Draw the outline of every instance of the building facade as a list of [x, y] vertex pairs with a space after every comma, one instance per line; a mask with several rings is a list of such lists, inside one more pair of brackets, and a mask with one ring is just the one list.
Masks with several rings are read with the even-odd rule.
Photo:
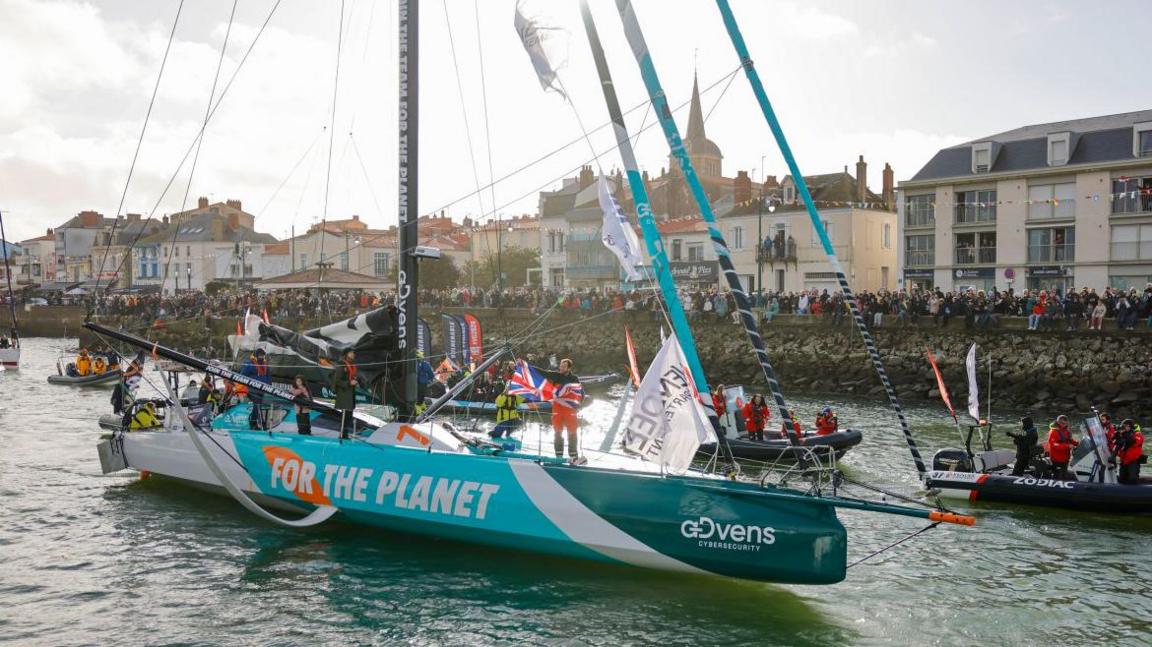
[[1074, 287], [1142, 287], [1152, 279], [1152, 110], [1026, 126], [939, 151], [912, 179], [899, 184], [900, 267], [905, 286], [990, 289], [995, 288], [1069, 290]]

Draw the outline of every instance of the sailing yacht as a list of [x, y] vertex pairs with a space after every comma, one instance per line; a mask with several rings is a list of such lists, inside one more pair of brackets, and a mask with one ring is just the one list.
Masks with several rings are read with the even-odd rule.
[[[701, 442], [715, 439], [682, 350], [693, 340], [671, 335], [642, 383], [624, 443], [631, 454], [587, 450], [579, 462], [519, 451], [467, 436], [431, 414], [469, 385], [463, 380], [420, 414], [415, 414], [416, 289], [421, 258], [437, 258], [435, 251], [417, 245], [418, 64], [418, 0], [400, 0], [398, 27], [400, 34], [400, 249], [412, 251], [401, 256], [396, 307], [341, 324], [351, 328], [373, 322], [372, 336], [388, 336], [389, 364], [399, 368], [386, 387], [386, 398], [395, 403], [398, 417], [390, 421], [355, 411], [350, 434], [342, 434], [348, 414], [320, 401], [296, 397], [281, 388], [131, 334], [90, 322], [85, 327], [104, 337], [248, 387], [250, 393], [262, 393], [263, 404], [239, 403], [214, 416], [193, 417], [170, 386], [171, 414], [157, 430], [113, 431], [97, 447], [105, 473], [129, 469], [229, 495], [265, 521], [292, 527], [316, 526], [333, 518], [395, 532], [419, 534], [510, 549], [677, 572], [787, 583], [832, 584], [846, 576], [848, 539], [836, 509], [861, 510], [943, 522], [971, 524], [971, 519], [943, 511], [870, 502], [692, 470], [688, 464]], [[308, 415], [312, 434], [299, 435], [297, 415]], [[495, 351], [474, 372], [480, 374], [504, 354]], [[671, 282], [666, 266], [656, 267], [661, 281]]]
[[11, 327], [10, 336], [0, 334], [3, 343], [0, 347], [0, 370], [15, 369], [19, 368], [20, 354], [20, 344], [18, 333], [15, 299], [11, 276], [12, 270], [11, 256], [15, 246], [9, 243], [4, 232], [3, 216], [0, 212], [0, 252], [3, 256], [4, 267], [7, 284], [7, 298], [11, 320]]

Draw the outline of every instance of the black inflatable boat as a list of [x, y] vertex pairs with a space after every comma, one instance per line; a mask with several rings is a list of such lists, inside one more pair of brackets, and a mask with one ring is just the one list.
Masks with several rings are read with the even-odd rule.
[[[862, 441], [862, 433], [858, 430], [846, 429], [832, 434], [821, 436], [812, 435], [804, 436], [800, 445], [794, 445], [789, 440], [781, 438], [770, 439], [763, 441], [751, 440], [743, 434], [736, 438], [729, 438], [728, 443], [734, 458], [779, 463], [795, 463], [806, 457], [814, 456], [824, 459], [834, 454], [837, 459], [841, 458], [848, 450]], [[717, 452], [715, 443], [701, 445], [698, 453], [711, 456]]]

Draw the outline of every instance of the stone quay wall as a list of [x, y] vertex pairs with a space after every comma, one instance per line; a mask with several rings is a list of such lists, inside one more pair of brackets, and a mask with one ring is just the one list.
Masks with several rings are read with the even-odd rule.
[[[1087, 413], [1094, 406], [1115, 416], [1143, 418], [1152, 415], [1152, 334], [1145, 330], [1131, 331], [1026, 332], [1023, 320], [1003, 319], [1000, 327], [986, 330], [965, 329], [961, 320], [942, 330], [923, 319], [918, 327], [881, 327], [872, 331], [893, 382], [903, 401], [938, 399], [937, 384], [924, 353], [933, 350], [955, 403], [962, 408], [967, 392], [964, 358], [971, 343], [978, 344], [980, 389], [986, 391], [989, 360], [991, 364], [993, 406], [1048, 412]], [[523, 310], [446, 309], [447, 314], [474, 313], [483, 324], [486, 348], [509, 342], [518, 355], [572, 357], [580, 374], [626, 370], [624, 325], [631, 327], [642, 371], [659, 348], [659, 326], [649, 313], [612, 313], [586, 316], [555, 312], [543, 320]], [[761, 333], [786, 394], [841, 394], [885, 398], [858, 331], [849, 320], [832, 329], [825, 319], [785, 315], [761, 326]], [[711, 383], [743, 384], [753, 392], [765, 389], [764, 381], [742, 329], [733, 322], [710, 317], [692, 322], [698, 347]], [[104, 324], [123, 327], [161, 343], [223, 358], [226, 335], [235, 331], [235, 318], [216, 319], [209, 313], [202, 319], [165, 322], [162, 329], [151, 328], [138, 320], [105, 319]], [[49, 336], [80, 335], [83, 343], [97, 343], [81, 326], [84, 314], [79, 308], [49, 307], [22, 314], [22, 334]], [[422, 312], [433, 332], [433, 349], [442, 349], [439, 311]], [[276, 321], [292, 329], [306, 329], [328, 321]]]

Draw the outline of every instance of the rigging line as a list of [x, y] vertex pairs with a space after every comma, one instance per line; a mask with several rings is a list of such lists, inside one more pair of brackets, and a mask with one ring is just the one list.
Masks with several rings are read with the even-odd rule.
[[[222, 44], [213, 82], [205, 110], [204, 125], [201, 129], [206, 129], [224, 60], [239, 0], [234, 0], [225, 34]], [[179, 213], [184, 213], [198, 161], [199, 154], [204, 140], [203, 134], [198, 139]], [[162, 292], [169, 276], [172, 261], [177, 243], [180, 226], [173, 222], [173, 234], [161, 284]], [[180, 281], [177, 273], [176, 284]], [[174, 293], [179, 289], [174, 286]], [[189, 284], [191, 279], [189, 273]]]
[[[477, 223], [484, 219], [490, 218], [501, 209], [503, 209], [537, 193], [578, 171], [584, 166], [593, 163], [593, 158], [583, 161], [578, 165], [547, 181], [541, 185], [518, 197], [477, 217]], [[573, 144], [583, 141], [583, 135], [574, 140], [532, 162], [497, 179], [496, 184], [527, 169], [533, 164], [548, 158]], [[741, 68], [738, 67], [728, 74], [720, 78], [702, 90], [700, 94], [705, 94], [725, 81], [729, 76], [733, 76], [739, 73]], [[475, 195], [475, 192], [471, 192], [428, 212], [436, 213]], [[366, 243], [396, 234], [386, 232], [361, 240], [363, 242], [351, 248], [356, 249]], [[691, 104], [690, 99], [669, 110], [674, 113], [678, 112]], [[646, 126], [642, 130], [647, 130], [659, 125], [659, 119]], [[594, 133], [613, 123], [610, 121], [589, 132]], [[638, 109], [645, 104], [641, 103], [633, 107], [628, 113]], [[606, 155], [611, 148], [601, 152], [600, 156]], [[617, 148], [613, 144], [612, 149]]]
[[289, 172], [280, 183], [266, 203], [258, 210], [253, 219], [258, 219], [268, 208], [314, 148], [321, 135], [325, 133], [326, 127], [321, 129], [313, 139], [311, 143], [302, 156], [298, 159]]
[[377, 212], [377, 216], [382, 219], [384, 218], [384, 213], [381, 207], [375, 191], [372, 185], [371, 179], [356, 142], [352, 133], [348, 133], [351, 141], [353, 153], [354, 153], [364, 176], [368, 191], [374, 202]]
[[851, 568], [864, 562], [882, 553], [924, 533], [939, 526], [941, 522], [935, 522], [914, 532], [895, 542], [879, 549], [849, 564], [846, 568]]
[[[155, 102], [174, 38], [175, 33], [185, 0], [180, 0], [163, 56], [151, 98], [149, 103], [125, 184], [116, 213], [117, 217], [121, 214], [128, 190], [134, 171], [152, 110]], [[109, 236], [109, 244], [105, 248], [97, 276], [96, 290], [99, 290], [99, 281], [102, 274], [109, 250], [112, 245], [119, 219], [117, 218], [113, 223]]]
[[[321, 231], [326, 232], [331, 171], [332, 152], [334, 142], [335, 122], [337, 107], [340, 67], [340, 59], [343, 39], [345, 0], [341, 0], [337, 47], [335, 63], [334, 83], [331, 114], [329, 128], [329, 145], [323, 210], [322, 215]], [[320, 240], [320, 261], [324, 262], [324, 245], [326, 236], [322, 233]], [[319, 267], [318, 280], [323, 281], [323, 267]], [[331, 318], [331, 312], [329, 307], [329, 315]]]
[[[212, 109], [210, 117], [215, 114], [267, 27], [283, 0], [276, 0], [268, 14], [220, 95]], [[203, 135], [204, 127], [202, 126], [199, 132], [190, 144], [180, 162], [170, 177], [148, 216], [143, 222], [146, 224], [154, 219], [154, 215], [187, 160], [198, 140]], [[130, 257], [129, 253], [138, 243], [147, 227], [142, 226], [115, 271], [109, 285], [117, 280], [119, 272]]]
[[[301, 188], [301, 192], [293, 216], [292, 224], [294, 226], [298, 219], [303, 200], [311, 183], [311, 178], [316, 166], [318, 156], [312, 156], [304, 182]], [[321, 131], [321, 135], [327, 131], [328, 127], [324, 126]]]
[[716, 99], [712, 106], [704, 117], [704, 122], [707, 123], [713, 113], [719, 105], [727, 91], [730, 87], [737, 75], [732, 75], [728, 80], [720, 94]]
[[17, 325], [17, 317], [11, 277], [12, 270], [11, 263], [12, 247], [7, 240], [4, 231], [3, 216], [0, 212], [0, 249], [2, 251], [8, 290], [8, 298], [12, 323], [12, 328], [13, 336], [15, 336]]
[[[479, 0], [474, 0], [474, 13], [481, 78], [481, 88], [484, 119], [489, 177], [490, 202], [494, 205], [496, 201], [494, 175], [492, 156], [492, 142], [490, 132], [487, 93], [483, 47], [483, 40], [480, 23]], [[502, 282], [498, 280], [497, 284], [502, 286]]]
[[[575, 139], [528, 163], [494, 180], [493, 184], [498, 184], [522, 172], [564, 150], [584, 140], [583, 134]], [[729, 77], [738, 74], [740, 70], [736, 69], [700, 91], [702, 95], [707, 93], [725, 81]], [[474, 193], [469, 193], [442, 205], [433, 211], [439, 211], [471, 197]], [[690, 98], [670, 110], [675, 114], [691, 104]], [[650, 102], [645, 101], [622, 113], [624, 115], [629, 114]], [[609, 121], [588, 132], [593, 134], [613, 124]], [[643, 132], [658, 125], [658, 121], [644, 127], [636, 133], [637, 137]], [[548, 185], [560, 180], [573, 171], [571, 170], [558, 177], [551, 180]], [[595, 160], [587, 160], [573, 170], [577, 171], [584, 165], [591, 164]], [[608, 152], [601, 152], [601, 156]]]
[[455, 42], [446, 0], [442, 0], [442, 4], [447, 28], [449, 48], [453, 64], [460, 105], [465, 127], [466, 140], [476, 188], [476, 194], [480, 207], [480, 213], [485, 212], [482, 190], [479, 177], [479, 173], [476, 162], [470, 125], [463, 92], [460, 71], [455, 46]]

